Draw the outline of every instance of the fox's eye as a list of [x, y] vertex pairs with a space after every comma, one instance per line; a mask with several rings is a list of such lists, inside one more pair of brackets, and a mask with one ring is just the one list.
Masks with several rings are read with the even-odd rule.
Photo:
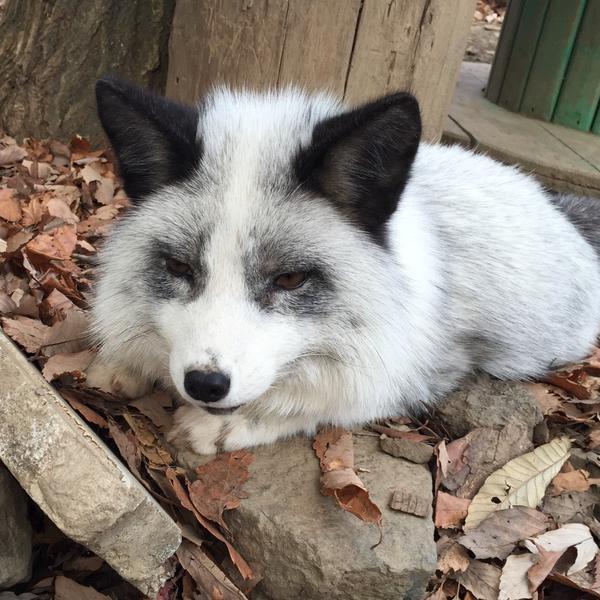
[[274, 279], [275, 286], [281, 289], [288, 290], [293, 290], [298, 288], [303, 285], [307, 278], [307, 272], [292, 272], [290, 273], [285, 273], [281, 274]]
[[192, 268], [187, 264], [183, 262], [173, 258], [166, 258], [165, 263], [166, 268], [169, 273], [175, 277], [179, 277], [192, 278], [193, 274]]

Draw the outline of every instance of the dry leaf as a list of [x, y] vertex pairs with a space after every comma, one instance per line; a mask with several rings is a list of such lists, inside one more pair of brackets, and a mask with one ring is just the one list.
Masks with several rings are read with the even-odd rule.
[[562, 437], [541, 446], [531, 452], [510, 461], [503, 467], [489, 476], [469, 507], [468, 513], [465, 523], [465, 530], [474, 528], [486, 518], [490, 513], [515, 506], [527, 506], [534, 508], [540, 504], [549, 483], [560, 470], [562, 466], [569, 456], [570, 443], [568, 438]]
[[0, 219], [11, 222], [18, 222], [21, 218], [22, 214], [19, 202], [14, 196], [14, 191], [10, 189], [4, 188], [0, 190]]
[[42, 373], [45, 379], [50, 382], [63, 375], [68, 374], [72, 376], [76, 380], [80, 381], [85, 379], [85, 371], [91, 363], [95, 355], [91, 350], [84, 350], [79, 352], [67, 354], [55, 354], [49, 358], [43, 368]]
[[437, 548], [438, 558], [436, 569], [445, 574], [452, 572], [464, 572], [469, 567], [471, 559], [469, 557], [467, 550], [456, 541], [446, 536], [442, 536], [436, 543]]
[[458, 540], [464, 546], [473, 552], [477, 559], [494, 558], [505, 559], [510, 555], [520, 541], [539, 534], [547, 530], [551, 524], [550, 519], [538, 510], [521, 506], [517, 506], [509, 509], [493, 512], [476, 527], [470, 530]]
[[231, 559], [238, 569], [244, 579], [254, 579], [254, 573], [248, 564], [232, 545], [214, 525], [200, 514], [191, 501], [187, 492], [181, 484], [174, 469], [168, 467], [165, 472], [175, 494], [183, 507], [192, 512], [200, 524], [218, 539], [226, 545]]
[[247, 597], [239, 590], [235, 586], [204, 552], [201, 548], [184, 539], [181, 545], [176, 552], [177, 556], [183, 567], [193, 578], [199, 590], [205, 593], [207, 598], [215, 597], [214, 590], [218, 590], [219, 597], [225, 600], [243, 600]]
[[439, 490], [436, 496], [435, 515], [435, 523], [436, 527], [445, 528], [460, 528], [466, 516], [471, 500], [457, 497]]
[[58, 575], [55, 580], [55, 600], [109, 600], [111, 599], [107, 596], [98, 592], [91, 587], [81, 585], [70, 579], [61, 575]]
[[589, 472], [582, 469], [566, 472], [562, 472], [557, 474], [552, 481], [550, 491], [551, 495], [557, 496], [564, 492], [574, 492], [587, 491], [591, 485], [597, 485], [600, 481], [599, 479], [589, 479]]
[[328, 496], [333, 496], [341, 507], [366, 522], [381, 525], [381, 511], [371, 500], [368, 492], [354, 471], [354, 453], [351, 433], [339, 428], [321, 430], [316, 436], [313, 446], [320, 463], [322, 473], [321, 480], [321, 494]]
[[219, 524], [227, 529], [222, 517], [224, 511], [233, 509], [238, 507], [241, 499], [247, 497], [243, 490], [243, 485], [249, 477], [248, 468], [255, 456], [245, 450], [239, 450], [220, 454], [213, 460], [196, 468], [196, 480], [188, 485], [189, 496], [196, 509], [205, 517]]
[[508, 557], [501, 573], [498, 600], [516, 600], [533, 598], [529, 588], [529, 583], [527, 575], [528, 571], [535, 563], [534, 555], [528, 554], [514, 555]]
[[536, 591], [548, 576], [561, 556], [563, 555], [564, 551], [556, 551], [558, 552], [547, 551], [540, 547], [536, 547], [538, 552], [534, 555], [535, 564], [532, 565], [528, 571], [527, 575], [528, 581], [528, 587], [531, 592]]
[[2, 318], [1, 322], [5, 333], [25, 349], [29, 354], [37, 354], [45, 342], [50, 332], [50, 328], [40, 322], [39, 320], [21, 316], [17, 316], [13, 318]]
[[525, 545], [532, 553], [536, 553], [538, 547], [550, 552], [564, 552], [570, 547], [574, 547], [577, 552], [577, 557], [574, 563], [567, 572], [567, 576], [579, 571], [585, 567], [589, 562], [595, 558], [599, 550], [588, 527], [579, 523], [572, 523], [566, 524], [556, 530], [547, 532], [530, 540], [525, 540]]
[[457, 578], [458, 582], [468, 590], [474, 594], [474, 596], [480, 600], [498, 600], [501, 570], [492, 565], [475, 560], [471, 560], [469, 566], [465, 572], [459, 574]]

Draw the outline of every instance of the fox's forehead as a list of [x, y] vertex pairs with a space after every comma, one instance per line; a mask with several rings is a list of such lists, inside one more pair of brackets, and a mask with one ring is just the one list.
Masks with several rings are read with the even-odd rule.
[[273, 172], [286, 166], [300, 146], [306, 146], [310, 143], [315, 124], [341, 111], [341, 105], [335, 98], [324, 93], [310, 94], [291, 88], [265, 93], [256, 93], [245, 91], [233, 91], [225, 88], [216, 90], [205, 99], [200, 108], [197, 135], [202, 145], [201, 166], [212, 179], [222, 179], [225, 171], [231, 179], [236, 175], [229, 170], [233, 169], [247, 177], [258, 176], [265, 172]]

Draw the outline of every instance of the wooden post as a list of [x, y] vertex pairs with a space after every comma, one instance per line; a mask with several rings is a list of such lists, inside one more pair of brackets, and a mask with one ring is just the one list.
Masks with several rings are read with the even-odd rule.
[[171, 97], [186, 102], [195, 102], [213, 85], [222, 83], [260, 88], [291, 83], [314, 89], [328, 89], [354, 104], [394, 90], [412, 90], [420, 100], [423, 117], [425, 139], [439, 140], [466, 45], [476, 0], [304, 0], [177, 0], [171, 33], [166, 93]]

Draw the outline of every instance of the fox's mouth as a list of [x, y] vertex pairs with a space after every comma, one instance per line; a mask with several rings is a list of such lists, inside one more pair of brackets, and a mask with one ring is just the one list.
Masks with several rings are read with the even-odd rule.
[[203, 406], [203, 409], [210, 413], [210, 414], [221, 415], [231, 414], [235, 412], [242, 405], [239, 405], [234, 407], [220, 408], [207, 406]]

